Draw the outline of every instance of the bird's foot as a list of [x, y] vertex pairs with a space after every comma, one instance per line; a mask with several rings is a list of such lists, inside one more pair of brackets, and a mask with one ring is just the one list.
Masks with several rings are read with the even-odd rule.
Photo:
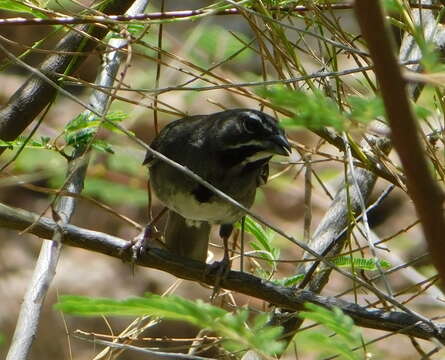
[[230, 257], [226, 253], [221, 261], [216, 261], [211, 264], [209, 269], [207, 272], [208, 274], [216, 272], [215, 277], [215, 281], [213, 291], [211, 298], [212, 301], [217, 297], [221, 289], [221, 284], [226, 280], [229, 273], [231, 269], [231, 264]]
[[157, 232], [152, 225], [149, 224], [135, 237], [131, 240], [122, 248], [121, 252], [124, 253], [130, 252], [128, 259], [134, 271], [134, 265], [141, 256], [143, 254], [148, 250], [153, 239]]

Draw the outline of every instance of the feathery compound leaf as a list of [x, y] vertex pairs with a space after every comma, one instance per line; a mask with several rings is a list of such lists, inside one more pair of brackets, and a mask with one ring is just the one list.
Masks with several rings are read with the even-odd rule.
[[351, 107], [350, 113], [347, 115], [350, 119], [364, 123], [366, 123], [375, 119], [378, 117], [382, 117], [385, 115], [385, 111], [382, 99], [379, 97], [371, 98], [367, 98], [355, 96], [348, 97], [348, 101]]
[[345, 118], [340, 112], [336, 103], [320, 91], [315, 91], [312, 93], [308, 93], [301, 91], [290, 90], [283, 87], [274, 87], [274, 88], [261, 91], [260, 95], [270, 100], [277, 105], [292, 111], [294, 115], [291, 118], [283, 120], [280, 124], [285, 127], [297, 126], [312, 129], [318, 129], [324, 127], [333, 127], [340, 131], [344, 129]]
[[339, 267], [352, 267], [357, 270], [374, 271], [378, 270], [377, 263], [383, 268], [386, 269], [392, 265], [387, 261], [379, 259], [379, 260], [372, 258], [362, 258], [346, 256], [341, 256], [331, 260], [335, 265]]
[[[314, 304], [306, 303], [305, 306], [309, 311], [302, 311], [297, 315], [303, 318], [311, 320], [317, 323], [330, 332], [316, 331], [307, 331], [297, 336], [299, 344], [303, 344], [305, 346], [314, 348], [314, 344], [325, 355], [339, 354], [341, 358], [353, 360], [361, 359], [358, 353], [349, 350], [355, 347], [359, 347], [361, 343], [361, 334], [357, 327], [355, 327], [351, 318], [343, 313], [339, 308], [334, 308], [330, 310]], [[331, 336], [331, 332], [335, 332], [335, 337]]]
[[[244, 226], [245, 231], [255, 237], [255, 241], [250, 242], [250, 245], [253, 249], [259, 251], [256, 255], [267, 261], [274, 270], [276, 267], [276, 261], [280, 256], [280, 249], [272, 245], [272, 242], [275, 236], [275, 232], [269, 229], [266, 229], [249, 216], [246, 216]], [[239, 221], [236, 226], [239, 230], [241, 227]]]
[[222, 337], [223, 345], [232, 351], [238, 351], [245, 350], [250, 348], [267, 355], [273, 355], [283, 350], [284, 344], [278, 340], [282, 332], [281, 327], [274, 327], [264, 326], [267, 320], [267, 315], [261, 314], [258, 319], [254, 319], [252, 329], [246, 324], [250, 313], [243, 308], [235, 313], [230, 313], [220, 308], [201, 301], [192, 302], [180, 297], [174, 296], [163, 297], [152, 294], [146, 294], [146, 297], [137, 297], [119, 301], [105, 298], [92, 298], [77, 296], [61, 296], [59, 302], [54, 307], [69, 314], [85, 316], [116, 315], [123, 316], [131, 315], [136, 316], [149, 315], [172, 320], [185, 321], [194, 325], [214, 331]]

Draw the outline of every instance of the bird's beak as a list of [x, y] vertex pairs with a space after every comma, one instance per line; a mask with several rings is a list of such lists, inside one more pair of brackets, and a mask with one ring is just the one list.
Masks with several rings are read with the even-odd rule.
[[269, 138], [270, 143], [269, 144], [268, 151], [269, 151], [274, 154], [280, 155], [287, 156], [291, 153], [291, 147], [285, 135], [279, 134]]

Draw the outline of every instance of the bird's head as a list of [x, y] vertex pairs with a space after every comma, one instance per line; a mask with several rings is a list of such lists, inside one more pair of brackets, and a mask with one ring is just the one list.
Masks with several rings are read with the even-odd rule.
[[290, 154], [291, 148], [283, 130], [279, 125], [276, 119], [258, 110], [246, 109], [237, 109], [233, 110], [228, 110], [212, 116], [217, 115], [215, 132], [213, 139], [216, 143], [216, 148], [220, 149], [224, 149], [223, 155], [226, 159], [234, 164], [241, 162], [245, 163], [257, 161], [263, 159], [269, 159], [274, 155], [282, 155], [286, 156]]

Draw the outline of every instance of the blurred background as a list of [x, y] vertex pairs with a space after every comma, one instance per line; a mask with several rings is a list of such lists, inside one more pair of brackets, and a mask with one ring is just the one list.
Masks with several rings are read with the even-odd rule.
[[[281, 119], [285, 118], [258, 102], [257, 87], [246, 87], [247, 91], [222, 89], [202, 90], [167, 89], [189, 82], [186, 87], [212, 86], [227, 83], [241, 83], [296, 76], [329, 68], [322, 60], [325, 54], [316, 38], [286, 30], [286, 35], [295, 48], [300, 68], [282, 65], [283, 75], [256, 50], [262, 46], [272, 53], [277, 52], [267, 34], [262, 38], [257, 34], [265, 31], [260, 19], [246, 20], [245, 15], [207, 16], [194, 22], [186, 20], [163, 24], [161, 66], [157, 69], [159, 25], [132, 29], [141, 35], [141, 42], [133, 44], [122, 70], [126, 90], [118, 91], [110, 109], [126, 128], [148, 144], [155, 137], [155, 116], [159, 129], [169, 122], [188, 114], [206, 114], [232, 108], [248, 108], [261, 109]], [[122, 299], [150, 292], [161, 294], [174, 287], [174, 293], [189, 299], [209, 299], [212, 290], [196, 283], [180, 280], [166, 273], [146, 268], [136, 268], [134, 274], [129, 264], [92, 252], [64, 246], [55, 280], [47, 297], [38, 335], [33, 346], [32, 359], [91, 359], [102, 350], [97, 346], [73, 338], [70, 334], [77, 329], [104, 334], [118, 334], [131, 322], [131, 318], [84, 318], [65, 316], [52, 308], [60, 293]], [[253, 211], [298, 239], [304, 239], [304, 215], [311, 214], [310, 230], [312, 234], [329, 207], [338, 186], [344, 178], [344, 155], [305, 128], [287, 127], [287, 135], [297, 144], [290, 160], [278, 158], [272, 164], [270, 182], [258, 191]], [[66, 146], [64, 138], [66, 124], [84, 109], [63, 95], [59, 95], [34, 136], [36, 143], [27, 147], [2, 176], [17, 176], [21, 181], [1, 188], [0, 201], [10, 206], [22, 208], [51, 218], [50, 205], [54, 196], [37, 191], [42, 188], [58, 189], [64, 182], [67, 161], [56, 149]], [[113, 153], [93, 150], [83, 194], [104, 204], [144, 226], [148, 219], [147, 170], [142, 164], [145, 152], [124, 134], [101, 129], [98, 136], [112, 148]], [[21, 302], [32, 273], [41, 244], [38, 237], [0, 228], [2, 247], [0, 254], [0, 292], [1, 296], [0, 331], [5, 340], [0, 347], [0, 357], [5, 356], [13, 332]], [[402, 190], [396, 189], [369, 218], [376, 240], [394, 236], [379, 255], [394, 267], [426, 252], [420, 227], [414, 225], [416, 218], [412, 205]], [[139, 233], [136, 228], [86, 199], [80, 199], [72, 224], [130, 240]], [[17, 56], [44, 38], [39, 47], [50, 51], [60, 37], [60, 32], [49, 26], [4, 26], [0, 28], [1, 41]], [[87, 83], [93, 82], [101, 63], [100, 52], [94, 50], [65, 88], [85, 102], [92, 89]], [[417, 359], [418, 355], [407, 337], [396, 335], [380, 341], [371, 348], [376, 358], [401, 359]], [[273, 238], [273, 245], [281, 254], [273, 277], [280, 278], [292, 275], [303, 251], [278, 235]], [[388, 277], [395, 290], [406, 288], [433, 275], [435, 271], [426, 258]], [[4, 104], [29, 75], [0, 54], [1, 70], [0, 104]], [[195, 337], [198, 329], [186, 324], [164, 321], [145, 332], [144, 336], [171, 337]], [[440, 315], [436, 301], [439, 291], [433, 285], [410, 302], [410, 306], [429, 316]], [[343, 92], [368, 97], [372, 92], [362, 73], [342, 77]], [[291, 25], [324, 33], [315, 13], [295, 13], [287, 20]], [[324, 16], [336, 21], [346, 34], [357, 34], [358, 30], [350, 10], [338, 10]], [[350, 288], [351, 282], [334, 272], [322, 295], [336, 295]], [[46, 7], [67, 14], [77, 14], [84, 6], [71, 1], [49, 1]], [[165, 11], [192, 9], [210, 5], [210, 1], [166, 1]], [[233, 293], [237, 304], [268, 311], [268, 305], [253, 298]], [[337, 70], [357, 66], [351, 57], [340, 54], [337, 58]], [[213, 260], [222, 258], [221, 243], [215, 233], [210, 248]], [[47, 54], [32, 51], [23, 60], [36, 67]], [[259, 268], [270, 270], [270, 265], [254, 259], [247, 262], [249, 271], [258, 272]], [[348, 129], [354, 137], [359, 138], [368, 130], [363, 125]], [[305, 183], [306, 161], [311, 161], [312, 184]], [[376, 186], [374, 200], [389, 184], [380, 179]], [[142, 355], [125, 351], [121, 359], [148, 359]], [[163, 206], [154, 198], [151, 211], [156, 216]], [[368, 340], [384, 333], [372, 330], [363, 330]], [[152, 1], [147, 12], [160, 11], [160, 1]], [[315, 355], [308, 351], [300, 353], [301, 359], [313, 359]], [[2, 160], [7, 162], [16, 152], [7, 150]], [[149, 89], [166, 88], [156, 98]], [[18, 14], [3, 11], [0, 17], [12, 17]], [[354, 292], [349, 292], [343, 299], [354, 301]], [[352, 247], [365, 243], [358, 235]], [[166, 341], [158, 345], [163, 349], [173, 346]], [[311, 192], [310, 205], [304, 200], [307, 191]], [[308, 85], [302, 81], [295, 86], [306, 89]], [[431, 92], [420, 100], [430, 102]], [[293, 351], [289, 351], [288, 359], [296, 358]], [[165, 219], [161, 219], [157, 228], [162, 229]], [[335, 81], [326, 80], [325, 86], [331, 86]], [[255, 240], [246, 234], [247, 242]], [[397, 159], [393, 154], [391, 158], [397, 164]], [[47, 147], [43, 138], [49, 138]]]

